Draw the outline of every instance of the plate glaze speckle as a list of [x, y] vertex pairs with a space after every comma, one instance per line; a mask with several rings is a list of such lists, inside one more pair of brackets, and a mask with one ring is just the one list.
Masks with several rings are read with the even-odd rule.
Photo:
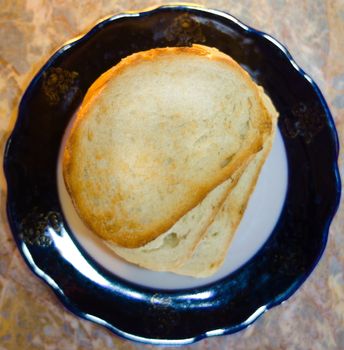
[[[233, 333], [247, 326], [268, 309], [287, 299], [305, 280], [318, 262], [326, 245], [329, 225], [338, 206], [340, 194], [340, 183], [337, 165], [338, 139], [330, 112], [316, 84], [298, 67], [284, 47], [271, 37], [246, 26], [231, 16], [218, 11], [182, 6], [165, 6], [147, 12], [116, 15], [100, 23], [84, 36], [68, 44], [56, 52], [32, 80], [21, 101], [16, 124], [5, 151], [4, 168], [8, 186], [7, 212], [10, 226], [19, 249], [30, 268], [51, 287], [64, 305], [77, 315], [103, 325], [118, 334], [129, 339], [155, 344], [187, 344], [209, 336]], [[234, 272], [212, 283], [191, 289], [165, 290], [140, 286], [116, 276], [97, 263], [76, 241], [61, 209], [57, 186], [57, 163], [60, 146], [66, 128], [88, 88], [98, 76], [129, 54], [156, 47], [188, 45], [198, 43], [216, 47], [236, 59], [268, 93], [280, 113], [279, 126], [286, 150], [288, 163], [288, 188], [282, 213], [268, 240], [255, 256]]]

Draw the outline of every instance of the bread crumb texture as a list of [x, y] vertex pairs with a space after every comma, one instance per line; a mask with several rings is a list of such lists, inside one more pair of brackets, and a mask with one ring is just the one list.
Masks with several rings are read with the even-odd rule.
[[[200, 203], [214, 189], [227, 180], [258, 151], [263, 147], [264, 136], [272, 127], [271, 119], [257, 87], [246, 72], [231, 58], [215, 49], [199, 45], [187, 47], [155, 49], [134, 54], [124, 59], [96, 80], [87, 93], [75, 119], [64, 153], [63, 172], [66, 185], [78, 214], [95, 234], [120, 246], [131, 248], [142, 246], [167, 231], [181, 218]], [[210, 210], [207, 218], [211, 218], [214, 213]], [[213, 205], [218, 206], [221, 199]]]

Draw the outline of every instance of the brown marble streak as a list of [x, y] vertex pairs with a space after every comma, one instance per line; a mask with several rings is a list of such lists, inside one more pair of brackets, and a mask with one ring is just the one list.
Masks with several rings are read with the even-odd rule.
[[[55, 50], [67, 40], [85, 30], [99, 18], [126, 10], [135, 10], [155, 5], [156, 1], [144, 0], [92, 1], [0, 0], [0, 143], [2, 151], [4, 142], [13, 125], [15, 117], [14, 111], [21, 95], [33, 74], [48, 57]], [[331, 227], [329, 242], [323, 258], [311, 276], [298, 292], [282, 305], [270, 311], [249, 328], [237, 334], [205, 340], [184, 349], [210, 349], [214, 350], [235, 349], [344, 349], [344, 239], [343, 235], [344, 217], [342, 204]], [[136, 344], [120, 339], [101, 327], [76, 317], [64, 309], [49, 290], [29, 272], [16, 249], [7, 225], [4, 209], [6, 187], [1, 173], [0, 182], [1, 187], [0, 196], [1, 205], [0, 220], [0, 349], [156, 349], [157, 347]], [[251, 1], [221, 0], [197, 1], [209, 7], [225, 10], [248, 24], [271, 34], [286, 45], [296, 60], [319, 84], [329, 104], [336, 122], [342, 148], [344, 144], [344, 2], [340, 0], [255, 0]], [[341, 152], [340, 169], [343, 175], [343, 156]], [[160, 1], [161, 5], [169, 1]]]

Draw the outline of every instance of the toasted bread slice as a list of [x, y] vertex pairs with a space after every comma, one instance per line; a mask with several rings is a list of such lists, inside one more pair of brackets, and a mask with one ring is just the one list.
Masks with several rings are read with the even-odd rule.
[[192, 47], [155, 49], [134, 54], [124, 59], [117, 65], [105, 73], [91, 86], [78, 112], [64, 152], [63, 171], [65, 182], [79, 216], [93, 232], [105, 239], [125, 247], [137, 247], [146, 244], [170, 228], [185, 214], [203, 200], [210, 191], [231, 177], [237, 169], [262, 147], [264, 132], [271, 127], [271, 121], [259, 95], [259, 91], [247, 73], [231, 58], [215, 49], [198, 45]]
[[[235, 223], [241, 219], [238, 203], [244, 208], [258, 177], [261, 168], [269, 152], [274, 132], [273, 128], [264, 135], [265, 140], [263, 148], [260, 152], [252, 155], [248, 162], [248, 168], [245, 163], [234, 173], [232, 177], [209, 193], [201, 203], [186, 214], [169, 230], [144, 246], [137, 248], [124, 248], [110, 242], [107, 243], [117, 255], [130, 262], [151, 270], [160, 271], [172, 271], [178, 273], [198, 276], [202, 274], [206, 275], [216, 270], [219, 264], [211, 264], [215, 261], [221, 261], [228, 245], [224, 238], [230, 237], [229, 231], [234, 232]], [[263, 90], [259, 88], [262, 93], [262, 98], [275, 125], [277, 116], [276, 112], [269, 98], [263, 94]], [[220, 255], [211, 251], [205, 256], [205, 251], [210, 242], [219, 243], [218, 248], [223, 250]], [[219, 226], [221, 227], [219, 235], [223, 236], [215, 239], [212, 235]], [[193, 253], [205, 234], [205, 243]], [[240, 199], [236, 198], [238, 192], [243, 194]], [[243, 173], [243, 180], [239, 180]], [[230, 193], [234, 187], [234, 194]], [[236, 185], [240, 181], [240, 186]], [[209, 262], [212, 256], [213, 260]], [[221, 208], [222, 212], [218, 213]]]
[[222, 265], [224, 261], [231, 242], [247, 206], [250, 197], [254, 189], [262, 167], [270, 151], [275, 133], [276, 125], [278, 114], [268, 96], [264, 94], [263, 90], [260, 88], [262, 98], [273, 120], [273, 132], [268, 137], [262, 150], [256, 154], [243, 173], [236, 185], [230, 193], [217, 214], [214, 221], [208, 228], [203, 238], [190, 259], [185, 262], [182, 266], [169, 270], [175, 273], [195, 277], [207, 277], [215, 273]]
[[189, 259], [199, 242], [201, 238], [205, 233], [207, 228], [214, 218], [221, 207], [229, 192], [235, 185], [244, 168], [244, 166], [236, 171], [232, 177], [214, 189], [195, 207], [178, 220], [170, 229], [142, 247], [134, 248], [130, 248], [122, 247], [110, 241], [106, 241], [107, 244], [117, 255], [130, 262], [151, 270], [160, 271], [169, 271], [183, 264]]

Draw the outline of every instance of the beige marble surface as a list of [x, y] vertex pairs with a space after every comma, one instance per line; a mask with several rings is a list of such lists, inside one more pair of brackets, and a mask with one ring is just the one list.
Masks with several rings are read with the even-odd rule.
[[[119, 1], [0, 0], [0, 142], [2, 154], [4, 141], [16, 118], [13, 113], [24, 90], [32, 75], [57, 47], [86, 29], [98, 19], [125, 10], [134, 10], [157, 4], [159, 2], [146, 0]], [[184, 348], [189, 349], [322, 349], [344, 349], [344, 212], [341, 206], [331, 227], [328, 245], [322, 260], [301, 289], [282, 305], [271, 310], [249, 328], [237, 334], [205, 340]], [[150, 349], [154, 347], [129, 342], [121, 339], [99, 326], [78, 318], [63, 308], [49, 289], [28, 271], [15, 246], [6, 222], [4, 204], [6, 191], [3, 177], [1, 173], [0, 258], [0, 349], [102, 349]], [[344, 0], [209, 0], [197, 1], [209, 7], [225, 10], [250, 25], [273, 35], [287, 46], [296, 60], [319, 84], [329, 104], [336, 122], [342, 148], [344, 139]], [[343, 175], [343, 153], [340, 154], [340, 168]]]

